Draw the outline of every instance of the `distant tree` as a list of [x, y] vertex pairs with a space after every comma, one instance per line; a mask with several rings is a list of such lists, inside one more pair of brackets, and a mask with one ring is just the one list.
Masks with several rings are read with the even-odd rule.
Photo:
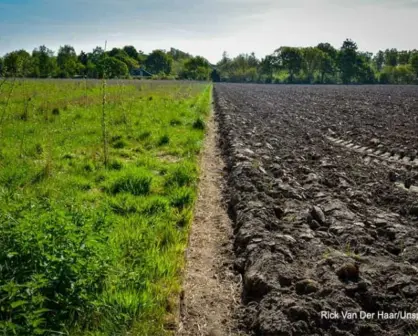
[[327, 53], [323, 53], [322, 57], [321, 57], [319, 66], [320, 78], [320, 83], [325, 83], [327, 79], [327, 75], [333, 75], [335, 71], [335, 63], [333, 59]]
[[210, 71], [210, 66], [208, 61], [207, 60], [200, 56], [196, 56], [185, 61], [184, 66], [183, 77], [187, 79], [200, 80], [207, 80], [209, 79]]
[[372, 84], [376, 82], [376, 77], [374, 72], [371, 66], [371, 55], [368, 53], [358, 53], [357, 57], [356, 64], [355, 78], [357, 83]]
[[344, 42], [340, 50], [338, 57], [338, 66], [340, 70], [341, 74], [342, 83], [346, 84], [350, 83], [356, 74], [357, 52], [358, 47], [356, 43], [349, 39], [344, 41]]
[[4, 76], [5, 75], [4, 72], [4, 62], [3, 58], [0, 57], [0, 77]]
[[289, 73], [289, 80], [292, 84], [294, 80], [294, 76], [298, 74], [301, 71], [303, 59], [301, 50], [299, 48], [289, 47], [281, 47], [275, 51], [275, 56], [280, 67], [288, 71]]
[[276, 62], [275, 57], [271, 55], [267, 55], [266, 57], [262, 59], [259, 65], [259, 71], [262, 76], [266, 76], [265, 80], [268, 84], [272, 82], [274, 72], [276, 68]]
[[56, 71], [56, 62], [54, 58], [54, 54], [52, 50], [48, 49], [44, 44], [38, 48], [33, 50], [32, 54], [32, 58], [34, 62], [34, 65], [36, 68], [37, 75], [42, 78], [45, 78], [54, 76]]
[[98, 47], [94, 48], [92, 53], [88, 55], [88, 59], [94, 64], [97, 66], [102, 60], [104, 56], [105, 53], [102, 47], [96, 46]]
[[413, 72], [415, 76], [415, 80], [418, 80], [418, 52], [415, 52], [411, 55], [410, 60], [410, 64], [412, 71]]
[[397, 49], [393, 48], [394, 49], [386, 49], [384, 53], [385, 55], [385, 65], [394, 67], [398, 65], [398, 53]]
[[213, 83], [214, 82], [220, 82], [221, 80], [221, 78], [219, 72], [215, 69], [213, 69], [210, 76]]
[[73, 47], [69, 45], [65, 45], [60, 47], [58, 52], [57, 59], [57, 63], [59, 68], [59, 72], [58, 76], [64, 78], [72, 77], [78, 73], [81, 68], [80, 64], [77, 57], [76, 53]]
[[85, 66], [87, 66], [89, 59], [88, 54], [83, 51], [82, 50], [78, 56], [78, 61]]
[[114, 57], [105, 57], [98, 67], [99, 77], [103, 77], [104, 76], [107, 78], [125, 78], [129, 75], [129, 71], [127, 66], [125, 63]]
[[410, 52], [406, 50], [403, 50], [398, 52], [398, 64], [401, 65], [405, 65], [409, 64], [410, 54]]
[[376, 70], [380, 72], [382, 70], [385, 60], [385, 55], [383, 51], [379, 50], [377, 54], [375, 56], [373, 60], [374, 64], [375, 64]]
[[163, 73], [167, 75], [170, 74], [172, 67], [172, 58], [166, 54], [163, 50], [154, 50], [147, 58], [145, 64], [147, 70], [154, 74], [156, 74]]
[[5, 55], [3, 61], [4, 71], [6, 76], [19, 77], [23, 77], [27, 76], [33, 72], [33, 63], [30, 55], [27, 51], [23, 50], [17, 50], [19, 51], [14, 51]]
[[133, 46], [125, 46], [123, 49], [124, 52], [131, 58], [137, 61], [139, 61], [139, 54], [135, 47]]
[[327, 54], [318, 48], [312, 47], [302, 48], [303, 64], [303, 68], [307, 76], [309, 83], [313, 83], [314, 77], [315, 72], [319, 71], [322, 64], [322, 60], [327, 56]]
[[317, 48], [327, 54], [333, 61], [337, 61], [338, 51], [329, 43], [319, 43], [317, 46]]

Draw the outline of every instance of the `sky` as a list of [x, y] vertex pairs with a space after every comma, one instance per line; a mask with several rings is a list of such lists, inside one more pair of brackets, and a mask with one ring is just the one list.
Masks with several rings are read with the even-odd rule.
[[79, 52], [83, 50], [88, 52], [97, 46], [104, 46], [106, 40], [108, 49], [130, 45], [147, 53], [155, 49], [169, 49], [173, 47], [195, 55], [205, 56], [212, 63], [218, 62], [225, 50], [232, 57], [242, 53], [255, 52], [257, 57], [263, 57], [281, 46], [313, 46], [321, 42], [328, 42], [339, 48], [347, 37], [357, 42], [360, 50], [374, 52], [385, 48], [418, 49], [418, 0], [205, 0], [201, 1], [195, 0], [0, 0], [0, 55], [18, 49], [32, 50], [42, 44], [55, 51], [62, 45], [70, 44]]

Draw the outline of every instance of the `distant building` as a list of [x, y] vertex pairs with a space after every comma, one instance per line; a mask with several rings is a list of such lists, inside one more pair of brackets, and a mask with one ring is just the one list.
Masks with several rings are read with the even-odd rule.
[[131, 70], [131, 76], [136, 77], [151, 77], [154, 75], [144, 69], [145, 68], [141, 67], [136, 69]]

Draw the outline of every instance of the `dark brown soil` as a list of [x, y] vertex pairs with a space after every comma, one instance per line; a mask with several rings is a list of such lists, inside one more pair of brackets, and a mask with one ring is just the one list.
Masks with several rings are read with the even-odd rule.
[[[418, 313], [418, 195], [415, 191], [418, 184], [417, 166], [414, 162], [414, 151], [418, 150], [418, 87], [396, 86], [295, 86], [218, 84], [215, 88], [216, 111], [220, 122], [222, 145], [229, 174], [228, 183], [229, 207], [234, 227], [235, 266], [243, 275], [243, 300], [246, 306], [245, 323], [248, 329], [257, 335], [407, 335], [418, 332], [418, 316], [389, 319], [379, 318], [378, 313]], [[372, 319], [324, 318], [320, 312], [355, 312], [360, 317], [360, 311], [376, 314]], [[353, 145], [372, 149], [364, 153], [350, 149]], [[380, 160], [378, 156], [388, 152], [393, 161]], [[336, 139], [344, 139], [345, 145], [338, 144]]]

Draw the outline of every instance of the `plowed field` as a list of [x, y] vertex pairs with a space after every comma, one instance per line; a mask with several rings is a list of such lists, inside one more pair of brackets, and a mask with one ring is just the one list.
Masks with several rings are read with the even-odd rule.
[[294, 86], [217, 84], [214, 92], [216, 112], [220, 122], [221, 142], [228, 168], [229, 208], [234, 224], [235, 267], [243, 276], [246, 327], [258, 335], [416, 335], [418, 327], [418, 89], [414, 87], [366, 86]]

